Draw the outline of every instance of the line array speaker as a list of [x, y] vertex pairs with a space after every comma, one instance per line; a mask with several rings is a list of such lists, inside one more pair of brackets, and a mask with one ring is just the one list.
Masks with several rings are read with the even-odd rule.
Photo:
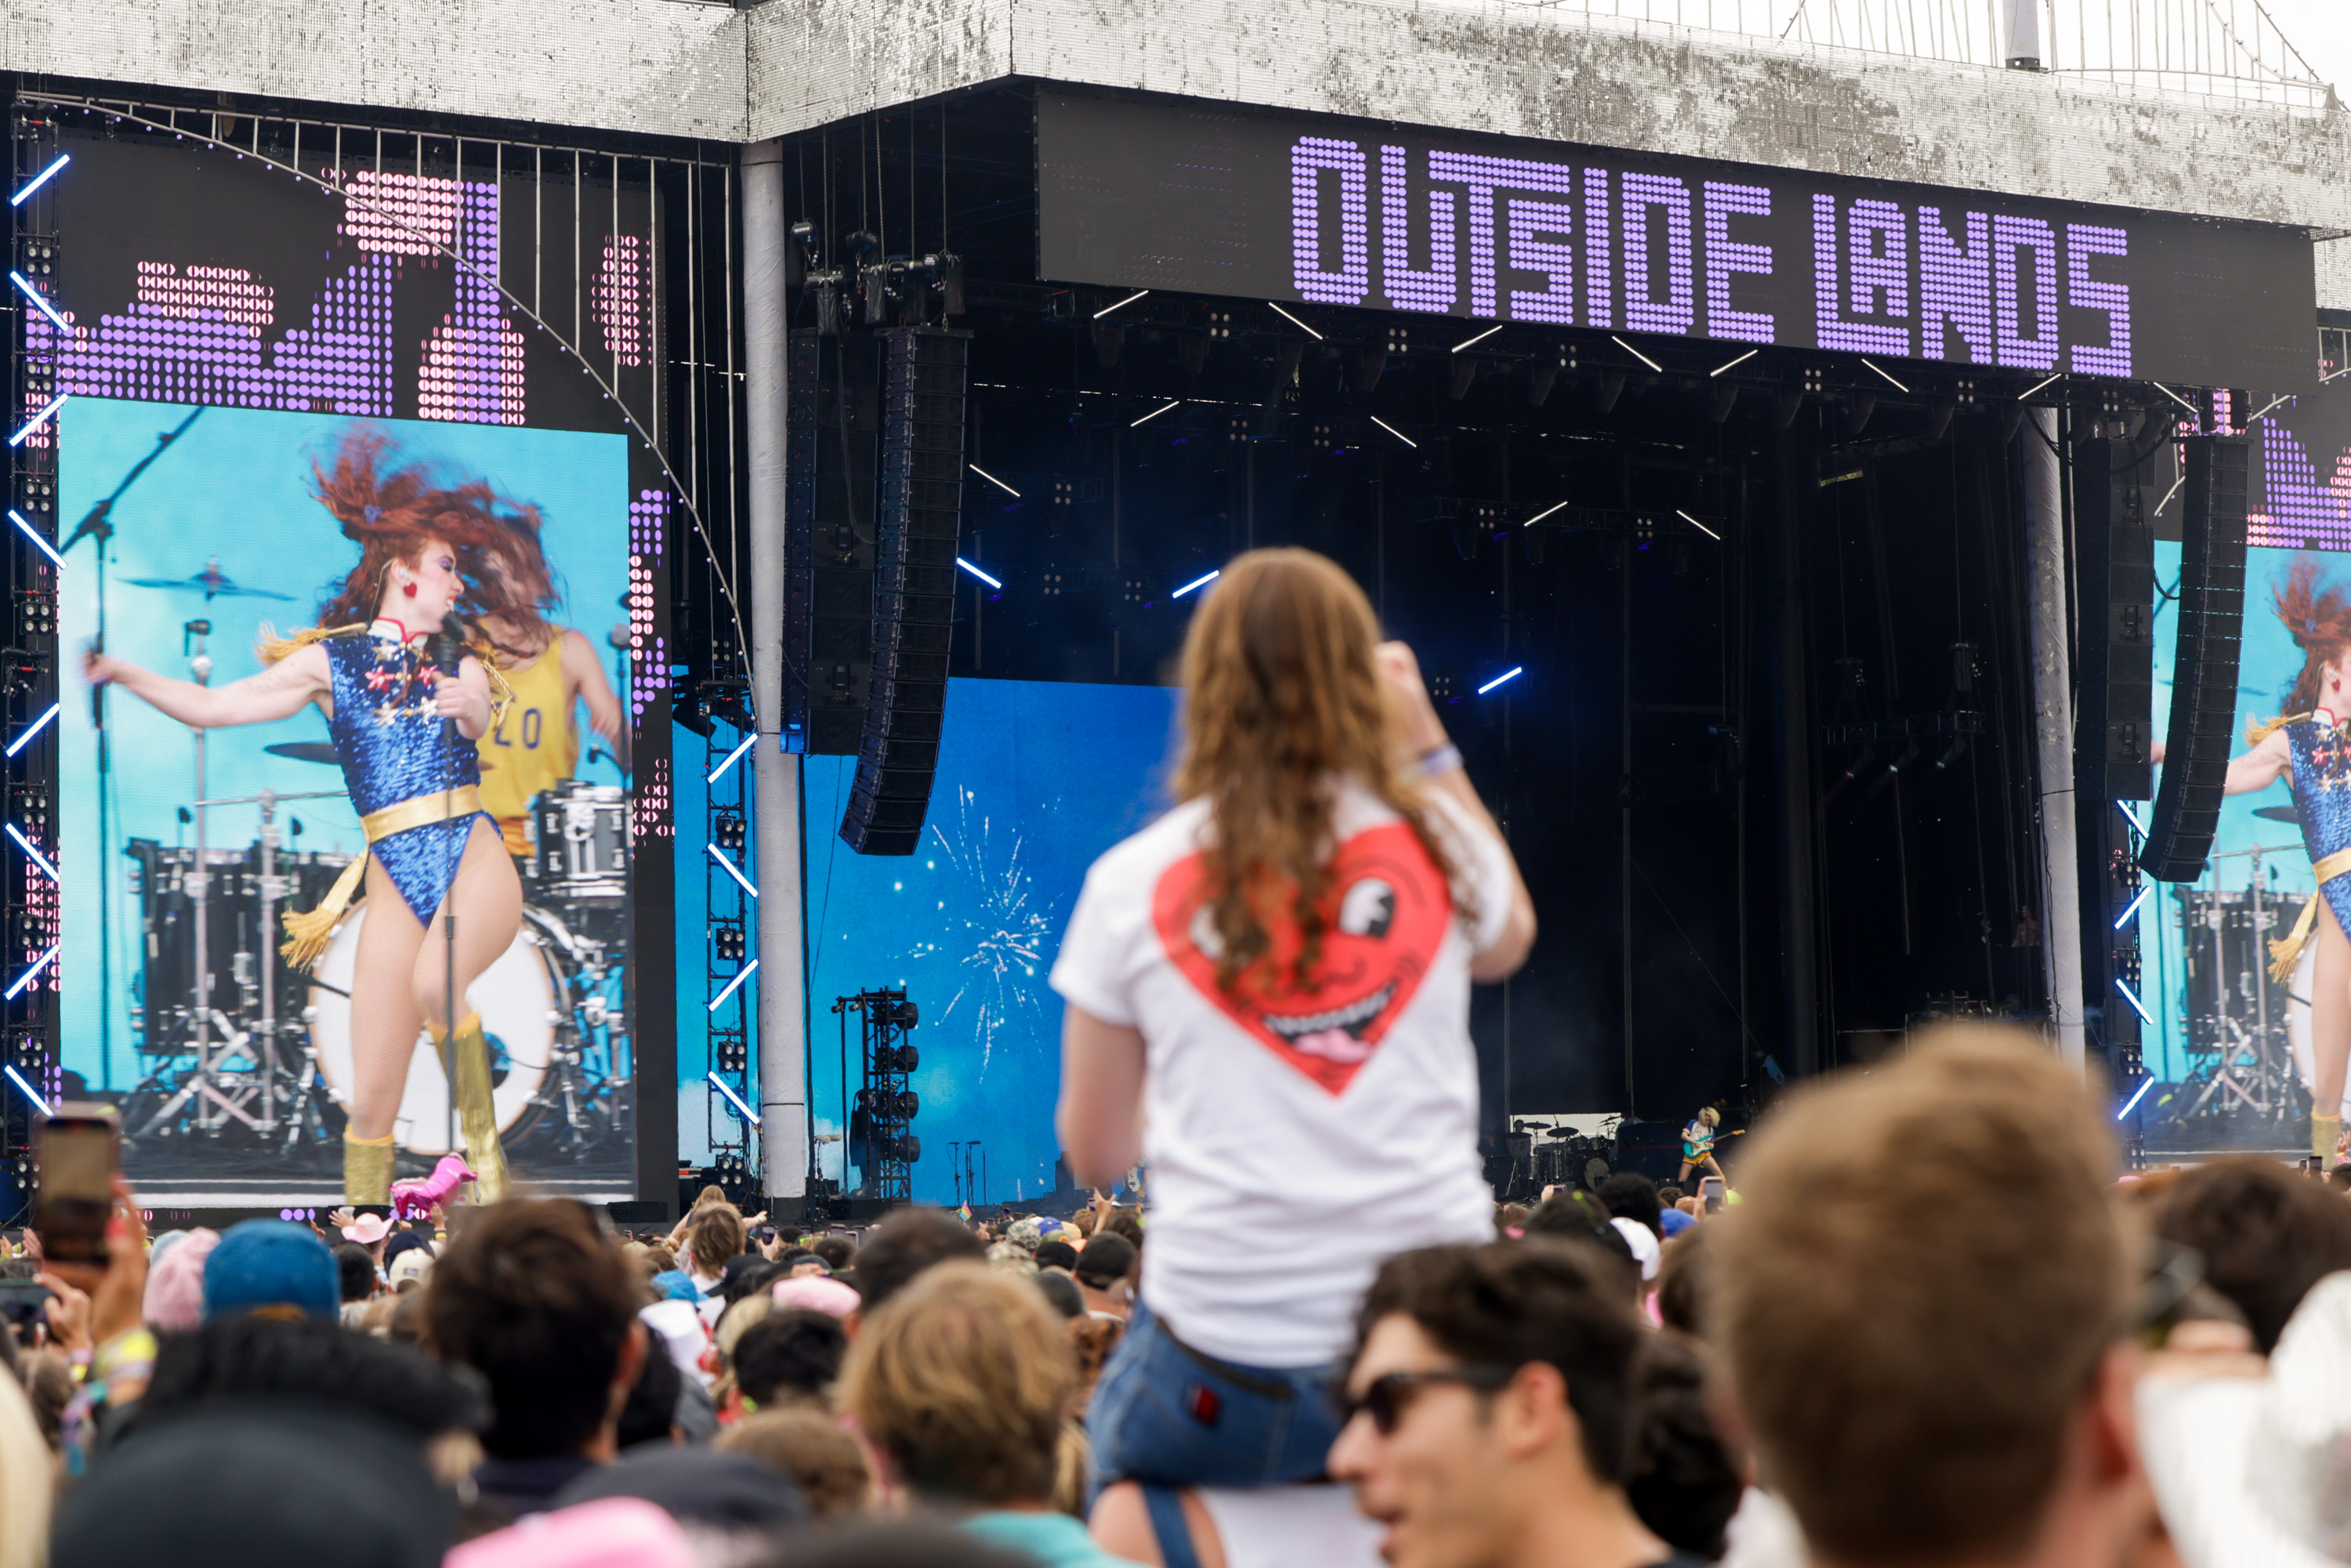
[[2185, 442], [2183, 547], [2173, 687], [2164, 772], [2140, 865], [2151, 877], [2163, 882], [2192, 882], [2203, 872], [2217, 825], [2234, 727], [2245, 580], [2250, 437], [2220, 434], [2191, 437]]
[[946, 701], [963, 485], [968, 333], [917, 326], [884, 331], [880, 477], [875, 529], [872, 660], [857, 771], [840, 833], [861, 854], [912, 854], [920, 838], [935, 768]]
[[2162, 447], [2142, 457], [2126, 441], [2089, 440], [2074, 446], [2080, 641], [2075, 781], [2085, 1020], [2116, 1084], [2137, 1078], [2142, 1022], [2130, 1000], [2143, 992], [2137, 923], [2120, 920], [2144, 886], [2133, 856], [2132, 828], [2116, 803], [2152, 795], [2154, 574], [2149, 507], [2168, 486], [2168, 456]]
[[785, 695], [780, 744], [786, 751], [805, 752], [809, 747], [813, 586], [813, 553], [818, 493], [817, 408], [822, 341], [815, 333], [802, 330], [791, 332], [787, 350], [786, 476]]

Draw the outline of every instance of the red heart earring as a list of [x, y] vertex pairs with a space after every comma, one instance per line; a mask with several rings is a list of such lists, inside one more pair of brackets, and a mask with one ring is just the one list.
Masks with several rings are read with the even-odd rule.
[[418, 590], [416, 583], [412, 580], [402, 584], [402, 591], [405, 596], [413, 599], [417, 595]]

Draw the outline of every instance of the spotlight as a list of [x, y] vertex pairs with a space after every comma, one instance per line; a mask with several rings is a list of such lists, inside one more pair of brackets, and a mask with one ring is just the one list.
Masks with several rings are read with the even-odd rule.
[[1177, 589], [1171, 594], [1171, 598], [1180, 598], [1199, 588], [1220, 576], [1220, 569], [1212, 571]]
[[957, 566], [971, 575], [992, 588], [1000, 590], [1003, 586], [1002, 582], [958, 555], [955, 559]]
[[1523, 666], [1517, 666], [1477, 688], [1477, 695], [1482, 695], [1520, 675], [1523, 672]]

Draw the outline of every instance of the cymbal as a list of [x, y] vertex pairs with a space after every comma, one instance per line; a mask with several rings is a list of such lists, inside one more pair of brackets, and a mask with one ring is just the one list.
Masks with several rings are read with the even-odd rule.
[[290, 601], [291, 595], [239, 585], [219, 570], [219, 558], [215, 556], [208, 559], [203, 570], [185, 579], [149, 579], [125, 580], [128, 585], [159, 589], [200, 589], [208, 601], [217, 597], [255, 597]]
[[2300, 820], [2295, 808], [2291, 805], [2255, 808], [2252, 815], [2264, 820], [2292, 824], [2299, 824]]
[[309, 742], [288, 742], [266, 746], [264, 749], [268, 754], [295, 760], [332, 765], [339, 764], [340, 758], [333, 743]]

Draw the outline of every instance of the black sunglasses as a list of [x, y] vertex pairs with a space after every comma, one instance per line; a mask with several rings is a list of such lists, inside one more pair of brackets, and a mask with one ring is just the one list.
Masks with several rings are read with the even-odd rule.
[[1342, 1426], [1360, 1412], [1368, 1415], [1376, 1431], [1383, 1436], [1392, 1435], [1416, 1391], [1432, 1385], [1457, 1385], [1485, 1392], [1496, 1391], [1511, 1382], [1517, 1368], [1489, 1365], [1458, 1368], [1390, 1372], [1370, 1381], [1359, 1396], [1349, 1394], [1343, 1384], [1333, 1388]]

